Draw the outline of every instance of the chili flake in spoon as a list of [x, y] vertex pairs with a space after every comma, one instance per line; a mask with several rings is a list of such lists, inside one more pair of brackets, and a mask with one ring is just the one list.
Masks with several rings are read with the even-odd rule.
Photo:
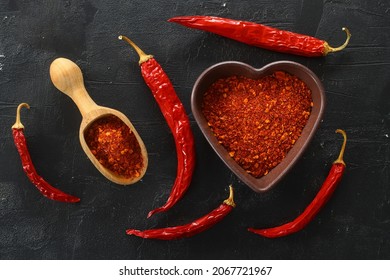
[[144, 164], [139, 144], [135, 136], [126, 124], [116, 116], [112, 115], [109, 115], [98, 119], [91, 124], [86, 130], [84, 134], [86, 142], [92, 153], [103, 166], [115, 173], [126, 178], [136, 178], [140, 176]]

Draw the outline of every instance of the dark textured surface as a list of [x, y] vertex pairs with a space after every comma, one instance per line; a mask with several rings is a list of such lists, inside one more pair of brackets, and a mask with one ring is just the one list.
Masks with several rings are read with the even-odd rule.
[[[386, 259], [390, 258], [390, 200], [389, 177], [390, 151], [390, 2], [385, 0], [311, 1], [264, 0], [260, 1], [59, 1], [1, 0], [0, 8], [0, 259]], [[237, 180], [208, 145], [190, 114], [190, 95], [193, 83], [204, 69], [214, 63], [226, 60], [238, 60], [257, 67], [282, 59], [300, 62], [316, 73], [323, 82], [327, 97], [327, 106], [322, 123], [307, 151], [290, 173], [268, 193], [257, 194]], [[142, 181], [133, 186], [121, 187], [107, 181], [92, 165], [81, 149], [78, 138], [81, 115], [71, 100], [55, 89], [49, 78], [49, 65], [57, 56], [64, 56], [75, 61], [83, 70], [87, 90], [98, 104], [117, 109], [128, 115], [148, 147], [150, 165]], [[196, 140], [197, 165], [193, 181], [185, 197], [167, 213], [162, 213], [146, 220], [148, 211], [165, 203], [176, 174], [176, 156], [172, 136], [149, 90], [142, 80], [134, 51], [116, 38], [121, 33], [130, 37], [146, 52], [154, 54], [169, 76], [190, 116]], [[165, 21], [170, 17], [191, 14], [214, 15], [259, 22], [325, 39], [332, 45], [339, 45], [345, 38], [341, 26], [349, 27], [353, 36], [347, 50], [321, 58], [304, 58], [262, 50], [207, 33], [188, 29]], [[269, 240], [247, 232], [247, 226], [264, 227], [277, 225], [295, 218], [316, 194], [339, 150], [341, 137], [333, 132], [337, 128], [344, 128], [349, 136], [345, 159], [348, 165], [345, 177], [329, 202], [312, 223], [299, 233], [285, 238]], [[125, 235], [125, 228], [132, 227], [142, 229], [183, 224], [201, 216], [218, 206], [227, 196], [230, 182], [235, 186], [237, 207], [227, 218], [210, 230], [192, 238], [169, 242], [145, 240]], [[11, 127], [14, 122], [15, 108], [21, 102], [27, 102], [33, 107], [22, 114], [31, 154], [39, 173], [55, 186], [82, 199], [78, 206], [51, 201], [41, 196], [24, 175], [12, 140]]]

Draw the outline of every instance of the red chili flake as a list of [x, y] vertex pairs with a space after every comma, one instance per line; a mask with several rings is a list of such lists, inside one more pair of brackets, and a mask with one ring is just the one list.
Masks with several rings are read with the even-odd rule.
[[268, 174], [270, 170], [280, 163], [299, 137], [310, 115], [313, 104], [312, 100], [311, 91], [305, 83], [295, 76], [283, 71], [277, 71], [272, 74], [256, 80], [241, 76], [233, 76], [217, 80], [206, 92], [203, 100], [202, 111], [208, 122], [209, 126], [217, 138], [220, 144], [226, 148], [230, 156], [243, 168], [250, 174], [257, 178]]
[[115, 173], [126, 178], [135, 178], [140, 176], [141, 172], [140, 172], [144, 164], [139, 144], [134, 134], [122, 120], [113, 115], [108, 115], [93, 122], [87, 129], [84, 134], [86, 142], [92, 153], [103, 166]]

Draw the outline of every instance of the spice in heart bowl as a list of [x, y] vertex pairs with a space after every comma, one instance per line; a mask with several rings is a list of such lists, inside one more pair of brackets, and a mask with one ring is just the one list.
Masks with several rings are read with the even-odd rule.
[[247, 64], [234, 61], [229, 61], [216, 64], [205, 70], [196, 81], [193, 88], [191, 99], [192, 112], [202, 132], [214, 150], [227, 166], [246, 184], [256, 192], [262, 192], [268, 190], [278, 182], [291, 169], [308, 145], [318, 127], [324, 111], [325, 97], [322, 84], [316, 75], [308, 68], [298, 63], [289, 61], [280, 61], [269, 64], [260, 69], [256, 69]]

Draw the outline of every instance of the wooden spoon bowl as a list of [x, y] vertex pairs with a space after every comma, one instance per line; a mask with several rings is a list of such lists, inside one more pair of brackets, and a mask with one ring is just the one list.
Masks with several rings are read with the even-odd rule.
[[[50, 67], [50, 76], [53, 83], [56, 88], [71, 98], [75, 103], [79, 109], [82, 116], [82, 120], [79, 132], [79, 137], [81, 145], [85, 153], [95, 166], [106, 178], [115, 183], [122, 185], [129, 185], [137, 182], [143, 177], [146, 171], [148, 163], [148, 155], [144, 143], [129, 119], [122, 113], [116, 110], [110, 108], [97, 105], [91, 98], [85, 88], [83, 77], [81, 70], [75, 63], [68, 59], [64, 58], [57, 58], [52, 63]], [[141, 155], [143, 161], [143, 165], [140, 171], [140, 175], [133, 178], [124, 177], [114, 172], [102, 165], [92, 153], [86, 142], [84, 135], [85, 132], [95, 120], [112, 115], [117, 117], [127, 125], [136, 138], [140, 147]]]

